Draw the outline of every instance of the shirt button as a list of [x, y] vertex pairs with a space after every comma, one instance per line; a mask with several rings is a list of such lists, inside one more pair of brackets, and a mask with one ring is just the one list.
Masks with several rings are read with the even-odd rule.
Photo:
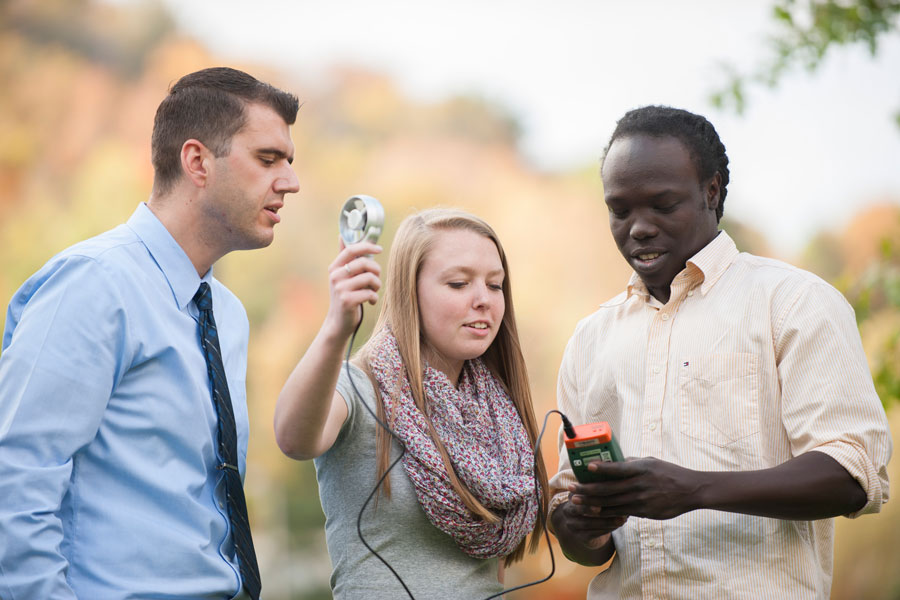
[[659, 366], [655, 366], [652, 368], [652, 372], [655, 374], [661, 373], [660, 372], [660, 368]]
[[657, 426], [655, 422], [654, 422], [649, 425], [649, 429], [654, 432]]
[[692, 289], [691, 291], [688, 291], [687, 295], [689, 296], [693, 296], [694, 293]]
[[646, 545], [650, 548], [654, 548], [656, 545], [656, 541], [653, 539], [648, 539], [647, 543]]
[[665, 321], [669, 320], [669, 315], [668, 313], [664, 313], [663, 315], [662, 313], [661, 319]]

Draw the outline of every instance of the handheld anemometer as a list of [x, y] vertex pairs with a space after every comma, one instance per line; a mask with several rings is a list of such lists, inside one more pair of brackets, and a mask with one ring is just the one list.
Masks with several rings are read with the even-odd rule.
[[365, 195], [355, 195], [347, 200], [341, 210], [339, 221], [339, 229], [341, 237], [347, 246], [358, 242], [365, 241], [376, 243], [382, 231], [384, 222], [384, 209], [378, 200], [371, 196]]

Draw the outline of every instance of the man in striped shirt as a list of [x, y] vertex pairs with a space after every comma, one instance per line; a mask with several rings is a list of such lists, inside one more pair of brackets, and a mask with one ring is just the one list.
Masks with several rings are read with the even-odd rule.
[[628, 457], [642, 457], [621, 463], [593, 463], [589, 468], [605, 478], [601, 483], [577, 483], [560, 434], [560, 469], [552, 481], [551, 523], [565, 553], [577, 563], [601, 566], [588, 588], [588, 600], [623, 598], [757, 598], [828, 599], [833, 569], [833, 517], [877, 512], [888, 497], [887, 465], [892, 444], [884, 410], [875, 393], [852, 310], [838, 291], [814, 275], [778, 261], [739, 253], [728, 234], [718, 230], [729, 176], [727, 155], [714, 127], [703, 117], [678, 109], [652, 106], [630, 111], [619, 122], [607, 148], [601, 172], [612, 235], [634, 272], [626, 290], [579, 323], [566, 349], [557, 385], [559, 407], [575, 424], [608, 421]]

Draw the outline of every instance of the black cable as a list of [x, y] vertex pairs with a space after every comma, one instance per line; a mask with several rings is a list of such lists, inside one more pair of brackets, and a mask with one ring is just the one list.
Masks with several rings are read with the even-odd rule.
[[[370, 552], [388, 568], [404, 589], [411, 600], [416, 600], [401, 577], [387, 561], [367, 543], [362, 533], [361, 525], [363, 513], [392, 469], [398, 464], [405, 454], [406, 450], [405, 446], [396, 434], [375, 413], [362, 398], [361, 394], [355, 385], [349, 367], [349, 360], [356, 335], [362, 323], [364, 311], [360, 304], [360, 318], [351, 336], [347, 351], [345, 362], [345, 371], [353, 389], [361, 403], [377, 423], [399, 444], [401, 451], [399, 455], [390, 465], [376, 483], [360, 510], [357, 519], [357, 531], [359, 539]], [[570, 422], [563, 413], [553, 408], [546, 413], [541, 429], [534, 445], [533, 452], [535, 463], [535, 487], [539, 503], [538, 510], [542, 510], [541, 503], [542, 492], [537, 467], [538, 451], [550, 414], [557, 413], [561, 417], [567, 437], [574, 437], [574, 431]], [[548, 581], [555, 573], [555, 558], [549, 536], [547, 524], [550, 515], [545, 515], [542, 522], [544, 535], [550, 555], [551, 563], [551, 571], [545, 578], [503, 590], [484, 599], [489, 600], [500, 597], [505, 594], [516, 591]]]
[[392, 462], [376, 483], [360, 510], [357, 519], [357, 531], [359, 539], [368, 550], [389, 569], [404, 589], [411, 600], [416, 600], [401, 577], [387, 561], [373, 548], [367, 543], [362, 533], [361, 525], [363, 513], [381, 485], [394, 467], [403, 457], [406, 451], [405, 446], [392, 430], [382, 421], [378, 417], [363, 399], [353, 380], [349, 366], [349, 360], [356, 335], [362, 323], [364, 314], [363, 305], [360, 305], [360, 317], [351, 337], [348, 345], [345, 363], [345, 369], [350, 383], [360, 402], [380, 426], [384, 428], [399, 445], [401, 449], [399, 456]]
[[571, 439], [576, 437], [576, 433], [573, 426], [566, 416], [562, 412], [558, 411], [550, 411], [553, 412], [557, 412], [560, 416], [562, 421], [564, 432], [567, 438]]
[[[551, 563], [551, 571], [545, 578], [503, 590], [483, 600], [490, 600], [500, 597], [504, 594], [530, 587], [548, 581], [555, 573], [555, 558], [549, 536], [547, 524], [549, 517], [548, 513], [543, 520], [542, 525], [544, 535], [550, 555]], [[562, 417], [564, 426], [572, 427], [565, 415], [557, 410], [551, 408], [546, 414], [534, 447], [533, 454], [535, 461], [535, 487], [538, 493], [539, 502], [542, 495], [537, 470], [538, 450], [540, 447], [540, 443], [546, 429], [547, 422], [551, 413], [557, 413]], [[538, 509], [542, 510], [540, 503]]]

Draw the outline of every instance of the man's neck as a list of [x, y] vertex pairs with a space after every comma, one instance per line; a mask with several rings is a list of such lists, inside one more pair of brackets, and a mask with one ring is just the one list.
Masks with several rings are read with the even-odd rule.
[[176, 193], [170, 193], [163, 197], [151, 196], [147, 203], [148, 207], [172, 236], [188, 257], [200, 277], [204, 276], [220, 256], [217, 256], [198, 234], [196, 225], [198, 220], [195, 216], [193, 208], [196, 204], [192, 199]]

